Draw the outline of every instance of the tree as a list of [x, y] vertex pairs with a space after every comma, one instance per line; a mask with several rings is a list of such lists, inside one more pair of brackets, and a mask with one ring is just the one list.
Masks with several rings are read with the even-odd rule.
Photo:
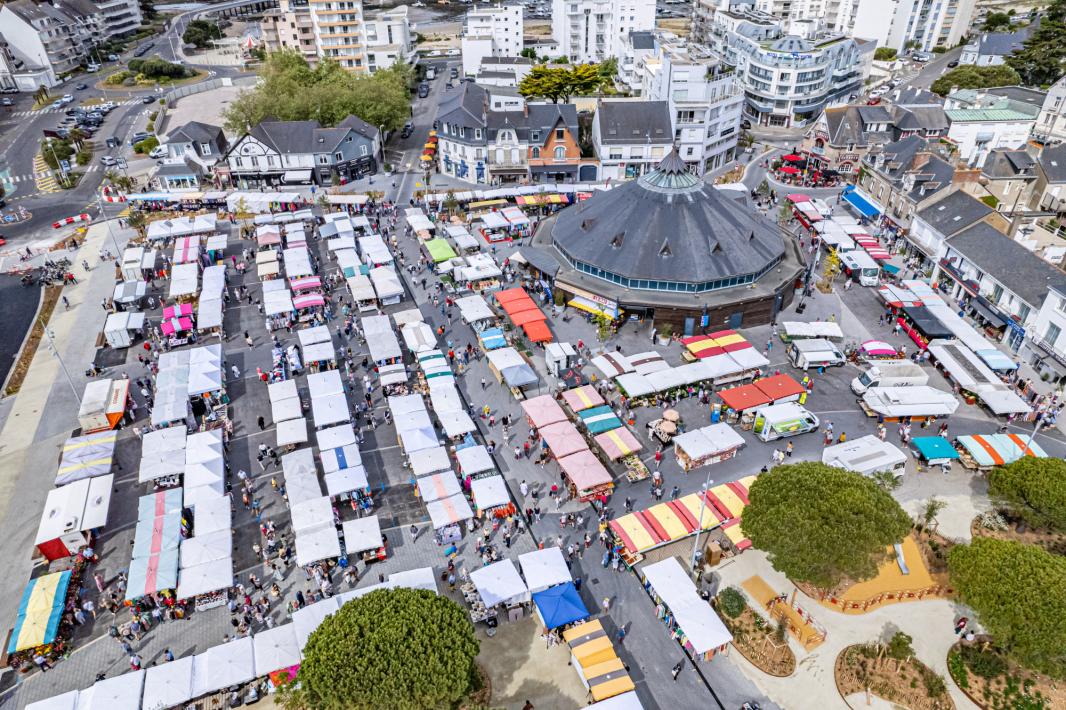
[[132, 190], [134, 186], [132, 178], [127, 175], [118, 172], [114, 170], [108, 170], [105, 174], [105, 180], [122, 192], [128, 192]]
[[824, 589], [832, 588], [845, 579], [860, 580], [873, 577], [891, 545], [899, 542], [911, 529], [910, 519], [895, 500], [870, 479], [857, 473], [815, 462], [778, 466], [757, 478], [751, 489], [741, 525], [744, 533], [756, 547], [767, 551], [775, 568], [796, 581], [807, 582]]
[[1056, 458], [1023, 457], [1013, 463], [993, 469], [989, 477], [989, 493], [994, 500], [1013, 515], [1023, 519], [1031, 526], [1066, 531], [1066, 461]]
[[966, 89], [972, 89], [1001, 86], [1013, 86], [1021, 83], [1021, 78], [1017, 72], [1008, 65], [997, 65], [995, 66], [962, 66], [947, 72], [931, 84], [931, 90], [940, 96], [944, 96], [951, 92], [953, 88]]
[[1011, 16], [1004, 12], [990, 12], [985, 17], [985, 19], [981, 26], [982, 31], [992, 32], [1004, 29], [1010, 29], [1011, 25]]
[[1051, 85], [1066, 73], [1066, 0], [1052, 0], [1040, 18], [1040, 23], [1024, 42], [1023, 47], [1007, 57], [1006, 63], [1017, 71], [1027, 85]]
[[239, 134], [269, 117], [278, 120], [316, 120], [323, 126], [332, 126], [351, 115], [357, 116], [375, 127], [384, 125], [386, 131], [400, 128], [410, 115], [409, 90], [411, 67], [400, 64], [377, 72], [371, 76], [358, 76], [348, 72], [335, 61], [323, 58], [312, 70], [303, 57], [291, 50], [269, 53], [259, 72], [260, 81], [254, 89], [241, 93], [224, 112], [227, 129]]
[[961, 600], [975, 611], [981, 623], [995, 638], [996, 644], [1023, 666], [1060, 678], [1066, 678], [1066, 559], [1033, 545], [976, 536], [969, 545], [956, 545], [948, 554], [949, 573]]
[[881, 489], [889, 493], [899, 488], [902, 482], [901, 477], [896, 476], [892, 471], [885, 470], [876, 472], [870, 477]]
[[126, 219], [128, 225], [132, 228], [139, 231], [146, 225], [147, 221], [145, 214], [139, 210], [132, 210]]
[[536, 50], [532, 48], [525, 48], [521, 50], [520, 55], [522, 57], [528, 58], [534, 61], [537, 61], [537, 57]]
[[139, 0], [139, 6], [142, 15], [142, 19], [147, 22], [154, 20], [158, 15], [158, 13], [154, 6], [154, 0]]
[[597, 65], [597, 71], [600, 78], [600, 88], [613, 88], [614, 79], [618, 72], [618, 60], [614, 57], [609, 57]]
[[569, 98], [569, 85], [570, 69], [561, 67], [549, 67], [545, 65], [536, 65], [521, 81], [518, 88], [519, 93], [527, 99], [536, 98], [544, 98], [556, 103], [561, 99]]
[[895, 48], [887, 47], [879, 47], [875, 50], [874, 59], [878, 61], [890, 61], [895, 59], [898, 53]]
[[398, 589], [378, 590], [349, 602], [322, 623], [309, 637], [295, 685], [284, 688], [280, 695], [283, 705], [290, 710], [368, 710], [382, 708], [409, 710], [454, 706], [472, 690], [475, 679], [475, 659], [480, 648], [466, 612], [452, 600], [426, 590]]
[[948, 505], [945, 501], [932, 497], [925, 502], [920, 512], [921, 527], [923, 532], [929, 532], [930, 527], [936, 522], [937, 514]]
[[182, 37], [184, 43], [193, 45], [202, 49], [211, 46], [212, 41], [217, 40], [222, 38], [223, 34], [216, 23], [201, 19], [191, 21], [188, 25]]

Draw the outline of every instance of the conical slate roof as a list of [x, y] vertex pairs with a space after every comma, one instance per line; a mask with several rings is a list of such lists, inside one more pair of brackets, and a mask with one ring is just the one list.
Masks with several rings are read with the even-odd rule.
[[[588, 199], [560, 212], [550, 233], [555, 247], [580, 271], [613, 281], [615, 276], [632, 280], [667, 281], [694, 285], [681, 290], [699, 292], [750, 282], [749, 276], [757, 278], [784, 257], [785, 249], [780, 228], [751, 208], [714, 188], [689, 171], [675, 147], [652, 172], [607, 191], [596, 192]], [[650, 283], [638, 288], [661, 288]]]

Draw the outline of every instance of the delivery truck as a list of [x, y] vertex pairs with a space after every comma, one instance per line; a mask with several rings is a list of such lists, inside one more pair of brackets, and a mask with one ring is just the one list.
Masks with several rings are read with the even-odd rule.
[[844, 366], [846, 358], [837, 346], [824, 338], [800, 339], [792, 342], [788, 346], [788, 354], [791, 361], [796, 367], [806, 370], [812, 367], [831, 367]]
[[928, 373], [918, 364], [905, 360], [898, 361], [882, 361], [868, 369], [852, 380], [851, 387], [855, 394], [860, 395], [864, 393], [871, 387], [900, 387], [926, 385], [929, 379]]
[[958, 399], [950, 392], [943, 391], [927, 385], [904, 387], [871, 387], [861, 396], [860, 405], [868, 416], [875, 416], [887, 421], [897, 421], [905, 417], [915, 421], [951, 415], [956, 411], [959, 405]]
[[823, 448], [822, 463], [869, 476], [882, 471], [888, 471], [898, 478], [904, 474], [907, 457], [903, 451], [891, 443], [882, 441], [875, 435], [868, 435]]
[[798, 435], [812, 431], [816, 431], [819, 427], [819, 419], [815, 414], [794, 402], [787, 402], [761, 407], [755, 410], [753, 428], [755, 435], [763, 441], [769, 441]]

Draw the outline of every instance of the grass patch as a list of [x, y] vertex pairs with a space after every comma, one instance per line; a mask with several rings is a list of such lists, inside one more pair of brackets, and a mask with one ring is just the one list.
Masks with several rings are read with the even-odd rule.
[[36, 352], [44, 335], [44, 327], [42, 323], [48, 322], [61, 295], [62, 288], [58, 286], [49, 286], [44, 289], [43, 299], [38, 314], [33, 323], [32, 329], [23, 346], [13, 368], [4, 395], [15, 395], [20, 390]]

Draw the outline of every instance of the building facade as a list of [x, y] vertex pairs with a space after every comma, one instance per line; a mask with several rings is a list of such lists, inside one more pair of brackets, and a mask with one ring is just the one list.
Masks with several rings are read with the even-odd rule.
[[1046, 144], [1056, 144], [1066, 141], [1066, 77], [1063, 77], [1053, 84], [1048, 90], [1033, 128], [1032, 137], [1037, 140]]
[[524, 29], [523, 6], [516, 4], [499, 4], [494, 6], [473, 8], [467, 12], [460, 40], [464, 75], [473, 76], [477, 74], [485, 59], [491, 57], [519, 57], [523, 48]]
[[72, 4], [65, 4], [62, 8], [46, 3], [36, 3], [31, 0], [16, 0], [0, 5], [0, 33], [13, 51], [37, 66], [45, 67], [57, 77], [70, 72], [87, 62], [90, 49], [95, 42], [104, 39], [103, 16], [96, 8], [83, 0]]
[[872, 43], [859, 41], [840, 35], [829, 35], [810, 40], [786, 34], [782, 21], [764, 13], [720, 11], [715, 14], [710, 43], [711, 50], [736, 69], [736, 82], [745, 94], [744, 113], [753, 124], [782, 127], [807, 125], [815, 120], [826, 106], [845, 102], [860, 93], [871, 64], [874, 47]]
[[947, 138], [957, 147], [960, 160], [973, 167], [981, 167], [991, 151], [997, 148], [1017, 149], [1023, 147], [1029, 139], [1040, 111], [1038, 106], [1006, 97], [974, 90], [964, 90], [951, 93], [945, 98], [945, 112], [950, 122]]
[[669, 102], [632, 99], [601, 99], [598, 104], [592, 127], [592, 141], [600, 161], [600, 178], [606, 180], [624, 180], [636, 178], [654, 169], [668, 154], [673, 144], [673, 129]]
[[659, 38], [653, 53], [643, 56], [641, 96], [649, 100], [668, 102], [673, 126], [673, 139], [681, 157], [698, 176], [721, 167], [735, 158], [745, 98], [736, 81], [736, 71], [713, 56], [696, 53], [694, 47]]
[[313, 26], [307, 0], [279, 0], [278, 7], [265, 13], [260, 24], [261, 34], [265, 48], [268, 53], [289, 49], [297, 52], [313, 66], [318, 59], [318, 50]]
[[104, 18], [105, 32], [108, 37], [122, 37], [136, 32], [142, 24], [142, 14], [137, 0], [96, 0], [96, 4]]
[[559, 54], [568, 58], [571, 63], [596, 63], [612, 57], [621, 57], [624, 52], [623, 47], [630, 32], [654, 30], [655, 24], [655, 4], [644, 0], [552, 0], [552, 37], [558, 44]]
[[973, 16], [975, 0], [858, 0], [851, 29], [853, 36], [875, 41], [877, 45], [895, 49], [902, 53], [909, 48], [930, 52], [936, 47], [950, 48], [958, 44], [967, 33]]

